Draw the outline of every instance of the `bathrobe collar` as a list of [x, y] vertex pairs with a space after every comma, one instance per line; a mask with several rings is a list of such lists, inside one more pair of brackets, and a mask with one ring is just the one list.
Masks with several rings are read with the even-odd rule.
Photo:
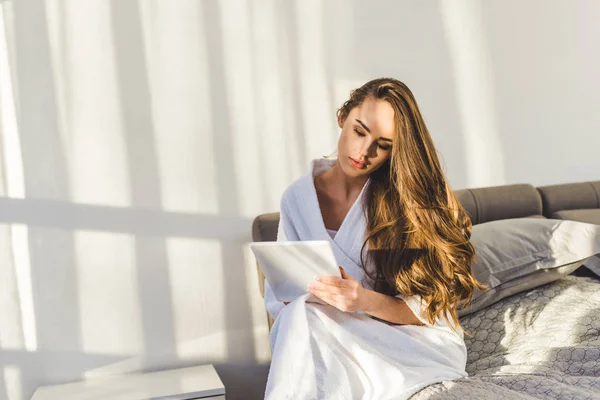
[[[348, 212], [334, 238], [330, 236], [325, 227], [314, 183], [314, 177], [323, 173], [335, 165], [336, 159], [315, 159], [311, 162], [309, 173], [304, 176], [301, 183], [299, 193], [303, 198], [299, 200], [308, 214], [313, 240], [330, 240], [338, 262], [352, 262], [354, 271], [347, 271], [353, 276], [360, 273], [360, 251], [364, 241], [364, 233], [366, 229], [366, 222], [364, 214], [364, 201], [365, 191], [369, 181], [366, 182], [358, 196]], [[342, 264], [347, 270], [347, 265]]]

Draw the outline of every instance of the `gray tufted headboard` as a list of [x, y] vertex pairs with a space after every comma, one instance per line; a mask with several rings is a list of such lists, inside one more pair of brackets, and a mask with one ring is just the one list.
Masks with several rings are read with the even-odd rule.
[[[526, 217], [569, 219], [585, 222], [600, 224], [600, 181], [555, 185], [536, 188], [529, 184], [517, 184], [479, 188], [458, 190], [454, 192], [458, 200], [470, 216], [473, 225], [496, 220]], [[275, 241], [279, 222], [279, 212], [258, 215], [253, 221], [252, 230], [252, 241]], [[260, 293], [264, 297], [264, 276], [258, 265], [258, 273]], [[270, 328], [274, 322], [267, 313]], [[587, 276], [587, 272], [583, 272], [583, 276]]]
[[573, 183], [566, 184], [537, 187], [542, 199], [544, 215], [548, 218], [573, 220], [583, 222], [592, 223], [600, 225], [600, 181], [591, 182]]
[[[455, 192], [456, 197], [466, 210], [471, 218], [473, 225], [494, 220], [534, 216], [542, 218], [542, 202], [539, 193], [531, 184], [514, 184], [501, 186], [459, 190]], [[252, 229], [252, 241], [276, 241], [279, 219], [279, 212], [258, 215], [253, 222]], [[259, 267], [259, 278], [260, 292], [264, 297], [264, 278]]]

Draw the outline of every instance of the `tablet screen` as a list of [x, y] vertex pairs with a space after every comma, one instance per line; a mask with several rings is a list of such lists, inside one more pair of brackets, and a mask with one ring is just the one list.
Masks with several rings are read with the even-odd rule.
[[302, 295], [307, 294], [307, 285], [314, 281], [315, 276], [342, 276], [329, 241], [282, 241], [280, 242], [253, 242], [250, 246], [277, 300], [283, 302], [290, 302]]

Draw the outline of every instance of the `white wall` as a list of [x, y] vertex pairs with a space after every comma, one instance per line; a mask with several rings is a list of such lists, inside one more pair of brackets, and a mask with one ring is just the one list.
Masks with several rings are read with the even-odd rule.
[[358, 1], [127, 0], [14, 0], [1, 2], [5, 23], [0, 48], [0, 171], [0, 398], [28, 398], [37, 386], [97, 375], [207, 363], [215, 363], [231, 398], [261, 398], [270, 356], [265, 313], [259, 293], [253, 258], [248, 250], [252, 219], [258, 214], [277, 210], [281, 192], [307, 169], [309, 160], [336, 150], [335, 112], [351, 89], [377, 76], [393, 76], [407, 83], [416, 96], [455, 189], [523, 182], [539, 185], [600, 179], [600, 56], [598, 50], [600, 2], [584, 1]]

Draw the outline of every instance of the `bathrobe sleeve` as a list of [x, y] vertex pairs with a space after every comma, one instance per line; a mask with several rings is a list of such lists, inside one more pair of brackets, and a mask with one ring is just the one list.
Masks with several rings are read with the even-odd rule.
[[399, 294], [394, 297], [402, 299], [407, 305], [419, 320], [424, 324], [429, 327], [438, 327], [449, 328], [447, 321], [442, 317], [437, 318], [434, 324], [431, 324], [428, 320], [425, 312], [426, 306], [421, 297], [417, 295], [409, 296], [404, 296], [403, 294]]
[[410, 296], [404, 296], [403, 294], [399, 294], [394, 297], [402, 299], [419, 320], [427, 326], [431, 327], [436, 326], [440, 327], [441, 326], [447, 327], [448, 324], [444, 318], [438, 318], [432, 325], [427, 318], [425, 311], [426, 307], [425, 303], [421, 297], [416, 295]]
[[[277, 241], [299, 240], [292, 226], [285, 202], [286, 196], [283, 196], [280, 208], [280, 216], [277, 235]], [[265, 278], [264, 293], [264, 297], [265, 307], [273, 319], [274, 321], [278, 315], [285, 306], [284, 302], [279, 302], [276, 298], [267, 280]]]
[[411, 296], [405, 296], [401, 294], [394, 296], [403, 300], [407, 305], [413, 313], [421, 322], [427, 326], [434, 326], [427, 320], [425, 312], [425, 307], [420, 296], [415, 295]]

